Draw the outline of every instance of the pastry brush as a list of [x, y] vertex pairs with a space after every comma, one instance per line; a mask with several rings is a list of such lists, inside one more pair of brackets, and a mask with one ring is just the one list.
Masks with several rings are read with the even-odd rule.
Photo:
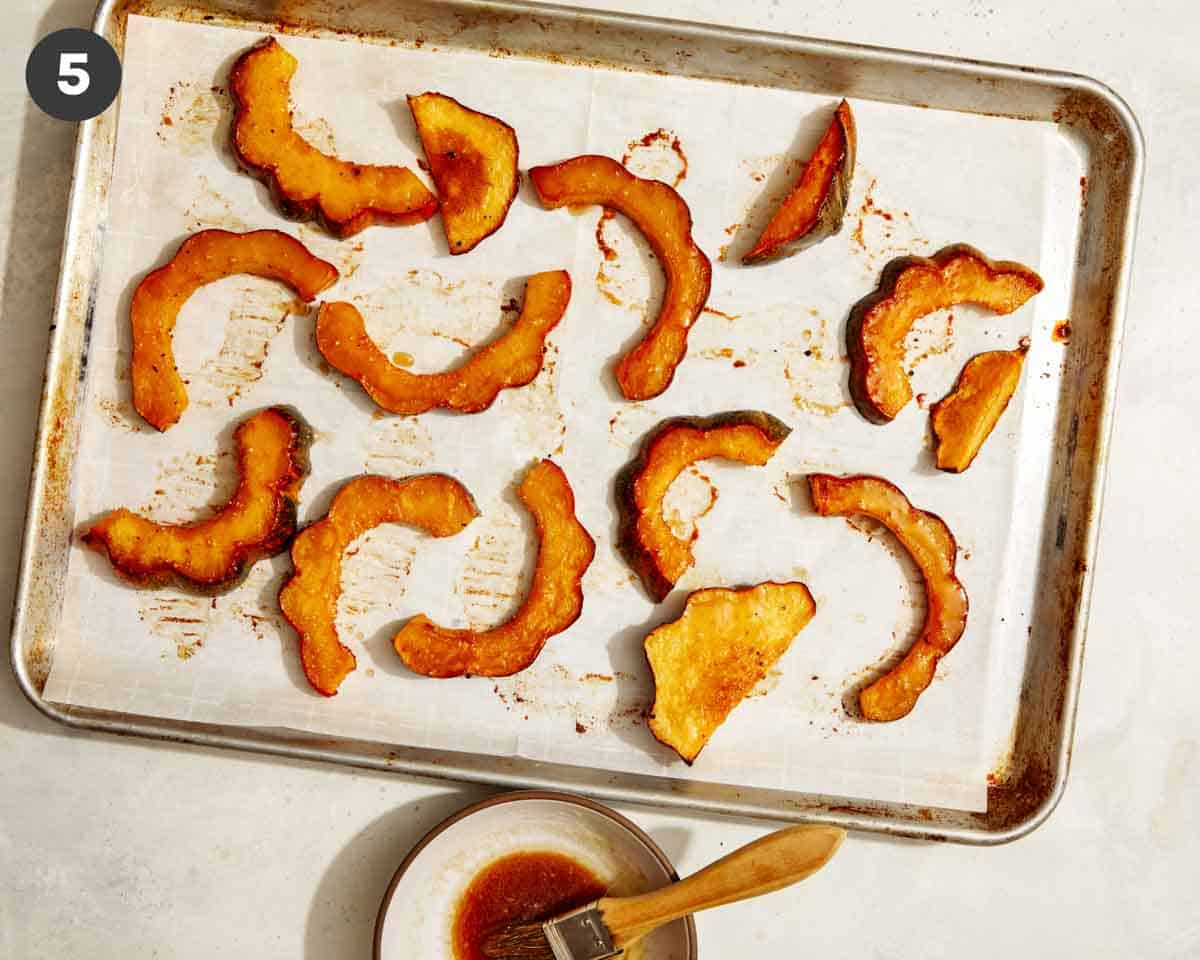
[[772, 892], [799, 881], [817, 871], [834, 855], [846, 833], [837, 827], [799, 826], [773, 833], [736, 850], [689, 877], [652, 892], [630, 897], [606, 897], [546, 922], [510, 925], [491, 932], [484, 940], [482, 952], [490, 960], [604, 960], [615, 957], [662, 925], [698, 911]]

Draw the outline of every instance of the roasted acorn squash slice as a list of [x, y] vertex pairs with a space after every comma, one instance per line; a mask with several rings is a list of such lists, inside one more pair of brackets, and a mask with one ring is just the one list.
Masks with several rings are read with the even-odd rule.
[[1027, 348], [1022, 347], [1012, 351], [990, 351], [973, 356], [965, 365], [953, 390], [931, 408], [931, 421], [936, 441], [935, 457], [938, 468], [950, 472], [963, 472], [970, 466], [1006, 408], [1017, 388]]
[[648, 334], [617, 363], [616, 379], [625, 398], [642, 401], [660, 395], [670, 384], [677, 367], [686, 355], [688, 332], [706, 304], [711, 284], [711, 263], [692, 238], [692, 219], [688, 206], [675, 189], [659, 181], [641, 179], [629, 173], [622, 165], [607, 157], [586, 154], [551, 166], [533, 167], [528, 173], [543, 204], [549, 208], [598, 204], [627, 216], [645, 236], [665, 273], [666, 285], [660, 310]]
[[524, 386], [531, 382], [542, 368], [548, 333], [556, 326], [566, 310], [571, 294], [570, 276], [564, 271], [551, 271], [531, 276], [527, 282], [524, 301], [520, 314], [509, 330], [471, 355], [462, 365], [440, 373], [416, 374], [392, 363], [368, 336], [362, 316], [352, 304], [344, 302], [323, 303], [318, 312], [316, 338], [319, 351], [332, 366], [359, 382], [378, 406], [395, 414], [414, 415], [439, 407], [463, 413], [476, 413], [489, 407], [502, 389]]
[[945, 522], [935, 514], [915, 508], [898, 488], [882, 478], [861, 475], [840, 478], [825, 474], [811, 474], [808, 479], [814, 509], [822, 516], [869, 516], [886, 526], [915, 561], [925, 583], [926, 615], [920, 634], [901, 662], [863, 689], [858, 699], [864, 718], [889, 722], [903, 717], [913, 710], [919, 696], [932, 682], [938, 661], [954, 647], [966, 628], [969, 598], [955, 573], [957, 544]]
[[655, 682], [655, 699], [648, 722], [652, 734], [690, 765], [717, 729], [741, 701], [746, 698], [788, 648], [815, 613], [815, 604], [807, 586], [798, 582], [781, 583], [769, 582], [744, 589], [708, 588], [690, 594], [683, 613], [676, 621], [657, 627], [643, 641]]
[[677, 539], [663, 515], [663, 500], [671, 484], [690, 465], [703, 459], [721, 458], [759, 467], [767, 462], [790, 433], [790, 428], [774, 417], [759, 411], [737, 411], [704, 418], [682, 417], [664, 421], [645, 438], [638, 455], [617, 478], [617, 498], [620, 521], [618, 547], [638, 575], [652, 599], [662, 601], [694, 561], [690, 542]]
[[307, 303], [339, 279], [335, 266], [312, 255], [299, 241], [272, 229], [239, 234], [218, 230], [203, 230], [185, 240], [169, 263], [145, 276], [134, 292], [130, 312], [132, 337], [131, 376], [134, 406], [145, 420], [162, 432], [178, 422], [188, 404], [187, 390], [175, 364], [173, 334], [180, 308], [199, 287], [231, 275], [248, 274], [286, 283]]
[[518, 190], [518, 142], [513, 128], [497, 118], [466, 107], [453, 98], [439, 93], [427, 92], [417, 96], [408, 96], [408, 102], [439, 197], [441, 218], [450, 254], [457, 255], [466, 253], [502, 226]]
[[853, 307], [847, 327], [847, 347], [851, 362], [850, 389], [856, 405], [865, 418], [881, 424], [894, 419], [913, 396], [904, 361], [904, 339], [916, 320], [934, 311], [968, 303], [985, 307], [1001, 315], [1014, 311], [1042, 289], [1043, 283], [1037, 273], [1018, 263], [1005, 261], [993, 262], [971, 246], [957, 245], [945, 248], [929, 258], [903, 257], [885, 266], [879, 287]]
[[399, 480], [370, 474], [350, 480], [337, 492], [325, 516], [296, 535], [291, 552], [294, 571], [279, 593], [280, 608], [300, 637], [300, 654], [304, 673], [314, 689], [325, 696], [334, 696], [343, 680], [357, 666], [354, 654], [339, 640], [335, 620], [341, 588], [341, 566], [346, 549], [359, 536], [384, 523], [405, 523], [438, 538], [457, 534], [479, 514], [469, 493], [460, 483], [447, 475], [429, 474]]
[[573, 491], [563, 471], [550, 460], [541, 460], [528, 471], [518, 489], [518, 495], [535, 520], [539, 543], [531, 587], [519, 609], [508, 621], [488, 630], [449, 629], [438, 625], [422, 614], [412, 618], [394, 637], [394, 647], [405, 664], [416, 673], [443, 678], [465, 675], [506, 676], [527, 668], [534, 661], [549, 638], [567, 629], [581, 615], [583, 602], [582, 580], [595, 555], [594, 541], [575, 516]]
[[319, 151], [293, 129], [289, 83], [298, 66], [297, 60], [272, 37], [264, 40], [237, 59], [231, 74], [230, 90], [234, 100], [233, 149], [242, 166], [267, 183], [284, 214], [294, 219], [319, 221], [333, 234], [344, 239], [375, 223], [406, 225], [427, 220], [437, 211], [437, 200], [408, 167], [355, 164]]
[[233, 497], [210, 517], [187, 525], [159, 524], [125, 509], [118, 509], [91, 526], [82, 539], [107, 555], [115, 571], [137, 584], [157, 584], [172, 581], [211, 592], [233, 586], [255, 560], [281, 552], [295, 532], [297, 498], [308, 469], [309, 428], [296, 412], [286, 407], [269, 407], [245, 419], [233, 433], [240, 479]]
[[810, 158], [800, 176], [749, 252], [742, 258], [745, 263], [759, 262], [790, 255], [837, 233], [841, 228], [847, 206], [855, 162], [856, 144], [856, 128], [849, 104], [843, 99], [836, 109], [832, 122]]

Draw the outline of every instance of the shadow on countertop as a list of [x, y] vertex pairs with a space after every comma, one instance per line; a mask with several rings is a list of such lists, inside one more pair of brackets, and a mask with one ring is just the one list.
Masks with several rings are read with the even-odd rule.
[[373, 956], [376, 921], [381, 903], [395, 872], [411, 849], [428, 831], [450, 815], [493, 792], [484, 788], [460, 786], [400, 806], [375, 820], [358, 833], [333, 860], [321, 878], [310, 904], [306, 925], [304, 957], [308, 960], [325, 960], [332, 957], [361, 958], [365, 960]]

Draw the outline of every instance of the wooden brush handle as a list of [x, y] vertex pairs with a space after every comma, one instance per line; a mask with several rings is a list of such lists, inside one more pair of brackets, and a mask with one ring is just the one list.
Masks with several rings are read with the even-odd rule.
[[655, 891], [631, 897], [600, 899], [598, 906], [617, 947], [625, 948], [663, 924], [702, 910], [772, 892], [804, 879], [822, 867], [835, 853], [846, 834], [841, 828], [821, 826], [798, 826], [773, 833], [738, 849], [687, 878]]

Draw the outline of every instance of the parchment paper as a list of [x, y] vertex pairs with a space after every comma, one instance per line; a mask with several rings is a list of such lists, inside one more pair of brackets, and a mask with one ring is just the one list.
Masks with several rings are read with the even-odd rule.
[[[297, 406], [316, 431], [301, 517], [317, 519], [342, 481], [365, 470], [399, 476], [434, 470], [451, 472], [472, 491], [483, 513], [462, 535], [440, 542], [400, 527], [378, 528], [353, 545], [346, 560], [338, 627], [360, 662], [332, 700], [312, 694], [299, 670], [295, 636], [279, 614], [275, 596], [290, 566], [287, 555], [257, 564], [241, 586], [216, 599], [119, 583], [100, 556], [74, 545], [63, 622], [46, 697], [60, 702], [201, 721], [290, 727], [416, 745], [853, 797], [985, 809], [985, 778], [1015, 704], [1025, 641], [1023, 621], [996, 604], [1009, 550], [1024, 384], [968, 474], [948, 477], [932, 468], [925, 403], [942, 396], [969, 355], [1034, 334], [1027, 379], [1063, 311], [1074, 184], [1066, 181], [1062, 142], [1049, 126], [855, 102], [861, 144], [849, 216], [840, 235], [782, 264], [748, 270], [737, 263], [830, 121], [830, 100], [798, 93], [432, 49], [411, 49], [329, 39], [282, 38], [301, 63], [292, 88], [298, 128], [319, 147], [359, 161], [415, 164], [421, 152], [403, 96], [431, 88], [507, 120], [519, 132], [522, 168], [590, 151], [624, 158], [633, 172], [677, 183], [694, 214], [696, 239], [714, 261], [713, 292], [671, 389], [649, 403], [624, 403], [612, 382], [612, 361], [640, 336], [663, 286], [649, 247], [622, 217], [599, 224], [600, 210], [543, 212], [526, 182], [503, 229], [466, 257], [448, 257], [439, 220], [408, 228], [374, 227], [345, 242], [281, 218], [262, 185], [237, 169], [228, 147], [227, 69], [256, 34], [132, 16], [129, 25], [110, 220], [92, 342], [76, 495], [78, 524], [120, 505], [172, 523], [200, 516], [232, 491], [232, 427], [249, 412], [277, 402]], [[280, 285], [240, 276], [201, 289], [183, 309], [174, 341], [192, 403], [177, 426], [161, 436], [142, 424], [129, 403], [127, 305], [134, 286], [193, 230], [282, 228], [340, 267], [343, 279], [326, 296], [356, 303], [384, 352], [411, 354], [415, 370], [439, 370], [506, 323], [530, 273], [566, 267], [574, 280], [573, 298], [541, 374], [528, 388], [506, 391], [484, 414], [380, 416], [356, 385], [324, 367], [312, 341], [313, 317]], [[691, 589], [790, 577], [810, 584], [819, 611], [756, 693], [733, 713], [691, 769], [652, 738], [641, 719], [654, 690], [640, 644], [647, 630], [678, 615]], [[568, 472], [582, 520], [598, 543], [582, 617], [518, 677], [436, 681], [409, 675], [389, 645], [398, 623], [420, 611], [447, 625], [491, 626], [515, 609], [532, 563], [531, 527], [512, 491], [530, 462], [548, 454]], [[1039, 268], [1048, 289], [1015, 316], [997, 318], [966, 308], [925, 318], [909, 339], [916, 401], [885, 429], [868, 424], [848, 404], [842, 327], [850, 305], [873, 288], [886, 260], [962, 241]], [[972, 603], [969, 628], [910, 717], [888, 726], [849, 719], [842, 699], [909, 643], [922, 615], [920, 577], [893, 541], [870, 524], [812, 515], [802, 475], [810, 471], [881, 473], [946, 520], [960, 542], [960, 572]], [[613, 479], [647, 431], [666, 416], [761, 408], [795, 426], [789, 439], [764, 469], [705, 461], [674, 485], [667, 508], [682, 536], [697, 528], [696, 564], [665, 604], [653, 606], [614, 549]], [[596, 231], [616, 255], [603, 258]]]

